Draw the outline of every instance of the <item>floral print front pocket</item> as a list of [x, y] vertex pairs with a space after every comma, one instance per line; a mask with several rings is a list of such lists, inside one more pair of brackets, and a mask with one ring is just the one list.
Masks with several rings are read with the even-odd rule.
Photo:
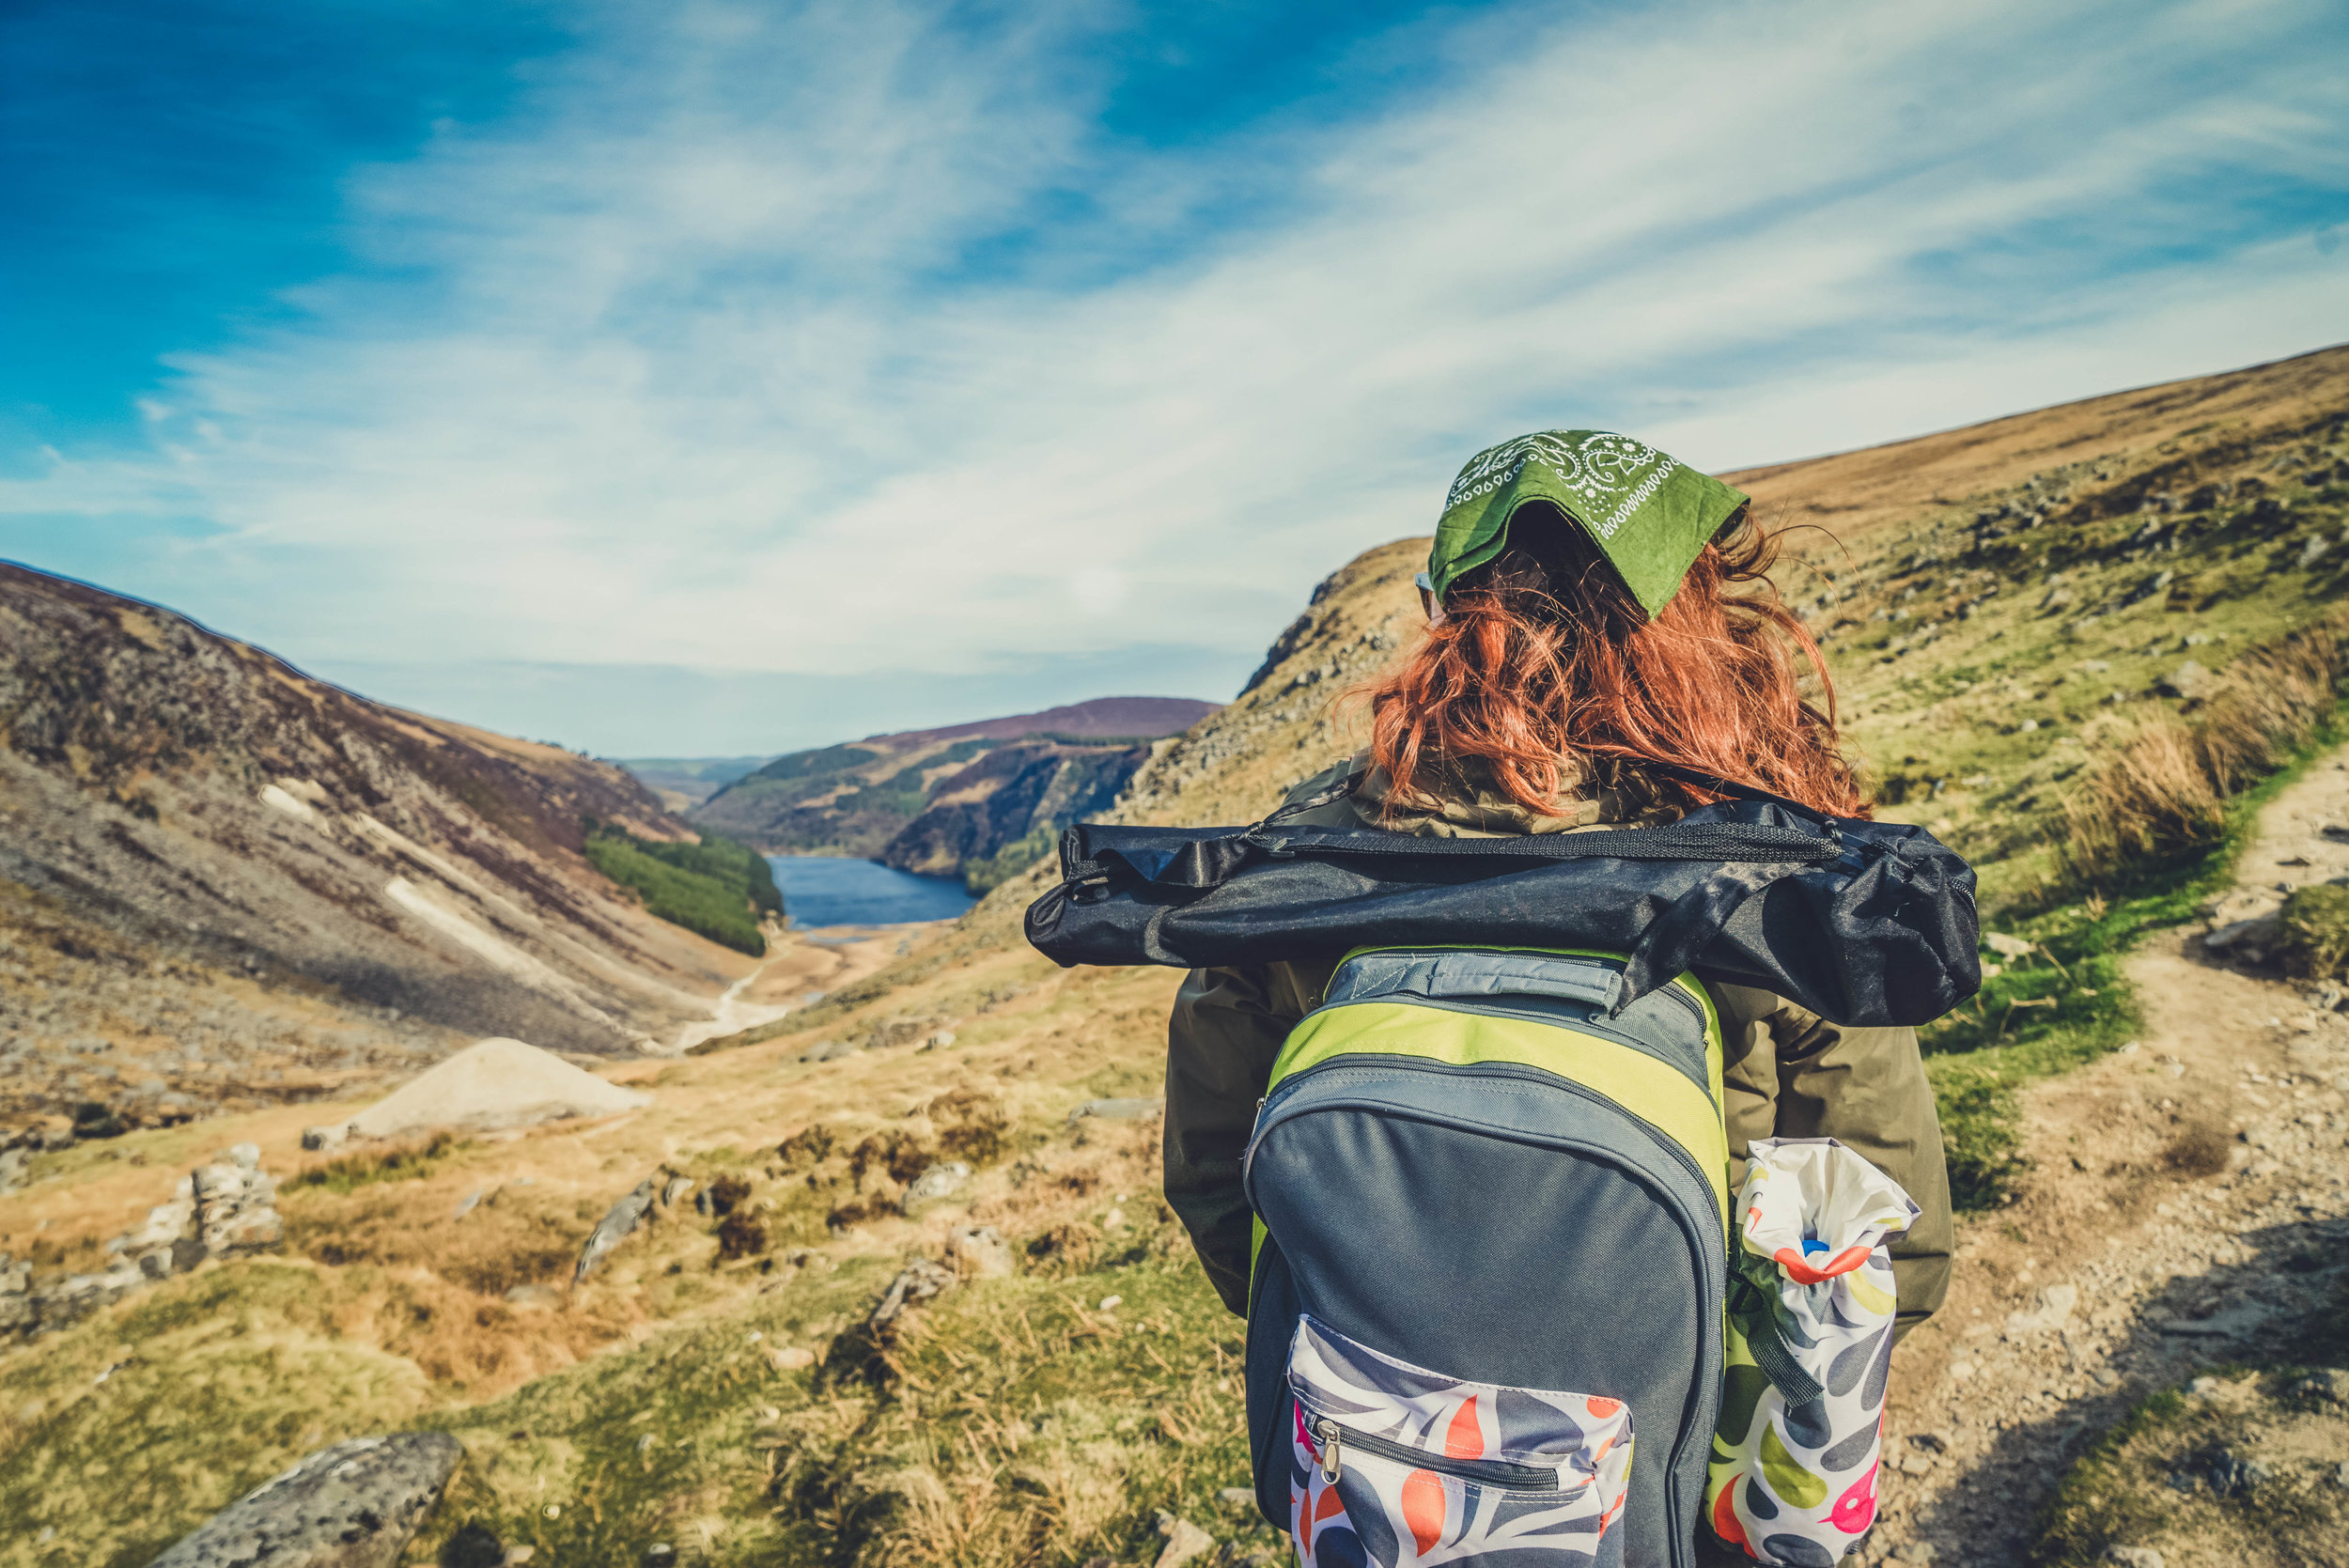
[[1569, 1568], [1623, 1562], [1623, 1540], [1617, 1525], [1626, 1495], [1633, 1447], [1629, 1407], [1612, 1398], [1456, 1379], [1392, 1358], [1333, 1331], [1309, 1316], [1300, 1317], [1290, 1352], [1291, 1433], [1290, 1524], [1301, 1568], [1411, 1568], [1438, 1564], [1491, 1564], [1498, 1568]]

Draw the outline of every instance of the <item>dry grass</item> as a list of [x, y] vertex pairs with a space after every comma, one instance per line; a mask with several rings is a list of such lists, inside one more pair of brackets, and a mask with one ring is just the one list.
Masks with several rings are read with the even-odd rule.
[[2107, 879], [2125, 867], [2217, 842], [2226, 831], [2229, 796], [2275, 770], [2313, 739], [2340, 706], [2340, 685], [2349, 667], [2336, 631], [2338, 613], [2328, 621], [2243, 655], [2188, 716], [2165, 715], [2138, 727], [2108, 753], [2065, 803], [2065, 858], [2077, 879], [2092, 883]]
[[2336, 618], [2248, 654], [2229, 667], [2221, 692], [2209, 703], [2195, 734], [2203, 768], [2220, 789], [2232, 793], [2275, 770], [2310, 741], [2339, 704], [2338, 689], [2345, 671], [2343, 650], [2336, 633]]

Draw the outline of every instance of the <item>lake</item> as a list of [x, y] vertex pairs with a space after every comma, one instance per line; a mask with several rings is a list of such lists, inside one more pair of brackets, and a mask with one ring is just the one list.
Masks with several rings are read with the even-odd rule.
[[959, 916], [974, 903], [959, 880], [911, 875], [868, 860], [807, 856], [767, 857], [784, 898], [786, 913], [794, 927], [895, 924], [931, 921]]

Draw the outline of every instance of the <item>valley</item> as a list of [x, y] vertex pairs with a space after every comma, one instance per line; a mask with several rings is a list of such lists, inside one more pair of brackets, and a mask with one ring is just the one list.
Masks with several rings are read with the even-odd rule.
[[658, 846], [696, 837], [625, 771], [567, 752], [373, 704], [165, 610], [17, 567], [0, 570], [0, 1041], [8, 1063], [0, 1107], [12, 1121], [86, 1114], [135, 1126], [306, 1099], [410, 1070], [480, 1034], [511, 1034], [585, 1056], [634, 1055], [697, 1017], [749, 967], [750, 957], [662, 919], [591, 863], [588, 823]]
[[[50, 650], [0, 671], [0, 791], [8, 1048], [45, 1087], [0, 1118], [47, 1129], [16, 1150], [0, 1212], [0, 1281], [101, 1268], [106, 1244], [220, 1151], [250, 1143], [285, 1222], [274, 1250], [206, 1261], [0, 1352], [0, 1565], [139, 1564], [220, 1507], [327, 1443], [391, 1430], [451, 1433], [466, 1460], [403, 1561], [1271, 1565], [1289, 1550], [1241, 1499], [1240, 1323], [1221, 1309], [1157, 1188], [1168, 970], [1055, 970], [1020, 942], [1019, 913], [1052, 877], [1038, 825], [1081, 815], [1185, 825], [1247, 821], [1356, 744], [1344, 695], [1409, 643], [1423, 538], [1370, 547], [1325, 581], [1230, 705], [1087, 718], [1091, 728], [923, 731], [758, 762], [674, 818], [642, 775], [364, 704], [187, 622], [27, 572], [0, 579], [9, 645]], [[2341, 607], [2349, 553], [2349, 349], [2338, 349], [1732, 477], [1789, 536], [1778, 580], [1817, 634], [1886, 815], [1924, 823], [1979, 865], [1988, 945], [1983, 995], [1923, 1036], [1964, 1211], [1951, 1305], [1895, 1355], [1881, 1518], [1865, 1562], [2276, 1563], [2331, 1560], [2349, 1460], [2341, 1229], [2349, 1223], [2349, 1036], [2337, 976], [2289, 973], [2268, 918], [2283, 880], [2327, 884], [2349, 823]], [[586, 817], [659, 845], [724, 831], [763, 851], [872, 855], [994, 884], [958, 921], [839, 934], [763, 924], [757, 958], [656, 919], [589, 862]], [[506, 1021], [648, 1102], [607, 1117], [334, 1151], [303, 1148], [303, 1128], [353, 1114], [394, 1079]], [[73, 1138], [54, 1107], [84, 1094], [133, 1111], [110, 1136]], [[158, 674], [158, 649], [222, 674], [217, 706]], [[386, 972], [373, 992], [331, 964], [321, 930]], [[588, 1238], [638, 1191], [637, 1219], [587, 1271]]]

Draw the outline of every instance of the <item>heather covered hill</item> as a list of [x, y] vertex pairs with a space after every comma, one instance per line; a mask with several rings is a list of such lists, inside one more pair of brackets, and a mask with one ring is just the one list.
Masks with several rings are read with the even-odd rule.
[[741, 961], [649, 913], [585, 858], [587, 821], [659, 842], [692, 837], [635, 779], [607, 763], [373, 704], [167, 611], [18, 567], [0, 566], [0, 928], [8, 960], [0, 993], [11, 1110], [57, 1110], [91, 1099], [141, 1117], [315, 1094], [479, 1034], [510, 1034], [577, 1051], [630, 1050], [702, 1016]]
[[1106, 810], [1149, 755], [1151, 742], [1181, 732], [1217, 709], [1215, 704], [1177, 698], [1117, 697], [947, 727], [872, 737], [860, 741], [785, 754], [723, 786], [689, 814], [691, 821], [773, 853], [836, 854], [878, 859], [895, 867], [928, 875], [964, 877], [980, 892], [1034, 862], [1058, 828], [1078, 816]]

